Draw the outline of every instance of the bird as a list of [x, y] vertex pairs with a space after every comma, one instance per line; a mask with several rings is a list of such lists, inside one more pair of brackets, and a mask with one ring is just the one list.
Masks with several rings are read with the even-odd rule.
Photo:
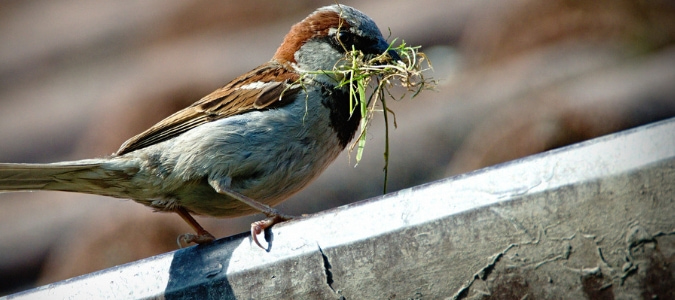
[[369, 56], [386, 53], [392, 61], [400, 60], [371, 18], [353, 7], [335, 4], [319, 8], [291, 28], [270, 60], [157, 123], [148, 129], [124, 142], [116, 152], [107, 157], [44, 164], [0, 163], [0, 192], [44, 190], [86, 193], [128, 199], [150, 207], [156, 211], [177, 213], [196, 232], [178, 236], [179, 244], [208, 243], [216, 239], [193, 218], [193, 214], [221, 218], [235, 217], [263, 212], [267, 218], [250, 224], [253, 242], [263, 248], [256, 236], [272, 225], [293, 218], [272, 208], [308, 185], [345, 149], [357, 132], [361, 115], [358, 103], [350, 104], [349, 85], [340, 85], [341, 76], [321, 70], [331, 70], [344, 61], [346, 52], [356, 49]]

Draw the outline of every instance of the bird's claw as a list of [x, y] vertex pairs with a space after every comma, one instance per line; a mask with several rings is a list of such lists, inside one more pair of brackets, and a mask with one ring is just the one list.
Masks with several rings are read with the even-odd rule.
[[264, 232], [268, 228], [278, 223], [289, 220], [293, 219], [293, 216], [284, 215], [279, 213], [262, 220], [251, 223], [251, 235], [252, 239], [255, 243], [257, 245], [262, 249], [269, 252], [269, 242], [268, 244], [268, 248], [263, 247], [256, 236]]

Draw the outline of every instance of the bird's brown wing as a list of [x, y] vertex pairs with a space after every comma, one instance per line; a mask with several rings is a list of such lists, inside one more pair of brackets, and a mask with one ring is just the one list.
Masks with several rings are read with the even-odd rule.
[[296, 83], [299, 78], [298, 74], [282, 65], [275, 62], [269, 62], [239, 77], [223, 87], [214, 91], [186, 108], [175, 113], [159, 122], [145, 131], [133, 137], [125, 142], [115, 154], [121, 155], [170, 139], [202, 124], [231, 116], [245, 113], [254, 110], [259, 110], [282, 106], [292, 102], [295, 96], [302, 88]]

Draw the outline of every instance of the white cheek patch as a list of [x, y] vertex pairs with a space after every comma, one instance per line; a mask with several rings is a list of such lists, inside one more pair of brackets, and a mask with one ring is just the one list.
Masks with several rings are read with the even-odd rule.
[[264, 82], [259, 81], [251, 83], [250, 83], [240, 86], [239, 89], [247, 90], [260, 89], [262, 90], [263, 89], [273, 84], [276, 84], [276, 82]]

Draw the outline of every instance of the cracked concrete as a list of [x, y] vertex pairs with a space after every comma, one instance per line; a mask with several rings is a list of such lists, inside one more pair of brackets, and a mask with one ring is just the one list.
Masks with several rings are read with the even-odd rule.
[[[471, 279], [454, 294], [450, 299], [454, 300], [461, 299], [465, 298], [469, 290], [473, 284], [476, 280], [480, 280], [485, 281], [495, 267], [498, 261], [512, 248], [519, 245], [514, 244], [510, 244], [507, 248], [493, 256], [489, 263], [473, 275]], [[486, 294], [488, 293], [482, 292], [480, 294]]]
[[[331, 257], [333, 286], [339, 285], [345, 299], [377, 298], [406, 299], [421, 296], [433, 298], [443, 294], [445, 299], [541, 299], [554, 298], [579, 299], [649, 297], [667, 298], [673, 295], [668, 286], [674, 286], [675, 260], [675, 220], [675, 193], [670, 189], [658, 188], [675, 181], [675, 161], [668, 161], [621, 175], [535, 194], [426, 224], [337, 249], [321, 249], [326, 257]], [[646, 203], [644, 185], [647, 181], [652, 188], [647, 193], [659, 195], [660, 202]]]
[[[585, 187], [568, 187], [571, 197], [580, 197], [587, 191], [612, 182], [625, 184], [628, 179], [631, 184], [624, 187], [622, 195], [606, 191], [594, 196], [598, 200], [593, 206], [606, 209], [585, 211], [566, 205], [558, 205], [558, 210], [565, 211], [566, 222], [560, 222], [544, 230], [544, 237], [522, 244], [513, 244], [496, 255], [500, 260], [490, 262], [471, 278], [468, 284], [460, 288], [450, 299], [498, 299], [514, 297], [553, 298], [559, 295], [565, 298], [588, 299], [604, 298], [613, 299], [615, 294], [625, 297], [669, 299], [675, 296], [672, 287], [675, 283], [672, 279], [675, 272], [675, 248], [675, 231], [657, 231], [652, 235], [647, 228], [673, 228], [672, 212], [659, 215], [654, 206], [644, 209], [639, 198], [631, 198], [632, 194], [629, 190], [640, 185], [640, 181], [655, 175], [662, 178], [662, 182], [656, 184], [669, 184], [663, 175], [672, 181], [675, 177], [672, 170], [675, 163], [669, 162], [662, 171], [649, 175], [650, 171], [637, 172], [626, 177], [609, 178]], [[551, 238], [547, 233], [549, 229], [563, 226], [569, 233], [569, 237]], [[635, 214], [636, 219], [627, 218], [625, 223], [614, 211], [622, 209]], [[665, 197], [664, 209], [671, 210], [675, 195], [671, 194]], [[481, 270], [491, 270], [491, 276], [478, 276]], [[517, 214], [510, 206], [502, 215]], [[478, 288], [473, 286], [479, 279], [486, 284]], [[617, 219], [601, 218], [601, 214], [613, 216]], [[572, 226], [576, 222], [579, 229], [574, 232]], [[627, 197], [627, 201], [620, 201], [622, 197]], [[536, 223], [530, 227], [535, 231]], [[580, 213], [583, 218], [576, 218]]]
[[336, 291], [335, 290], [332, 285], [334, 283], [333, 279], [333, 275], [331, 271], [332, 266], [331, 265], [329, 260], [325, 253], [323, 251], [321, 247], [317, 244], [319, 252], [320, 252], [322, 257], [325, 276], [326, 276], [326, 282], [332, 291]]

